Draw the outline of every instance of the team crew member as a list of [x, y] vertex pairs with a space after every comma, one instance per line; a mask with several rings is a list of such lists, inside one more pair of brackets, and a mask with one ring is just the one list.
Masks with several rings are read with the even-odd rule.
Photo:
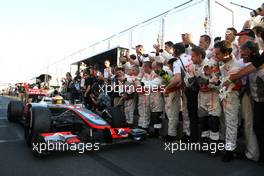
[[168, 142], [178, 139], [176, 138], [177, 134], [177, 127], [179, 118], [180, 106], [180, 102], [181, 94], [180, 87], [182, 82], [181, 77], [181, 72], [174, 72], [173, 69], [173, 64], [175, 61], [175, 57], [168, 62], [168, 64], [169, 66], [172, 71], [173, 74], [171, 75], [173, 76], [169, 83], [166, 87], [165, 89], [164, 96], [165, 108], [164, 108], [166, 116], [167, 116], [168, 120], [168, 130], [167, 135], [163, 137], [164, 140]]
[[235, 57], [235, 58], [239, 59], [239, 46], [235, 43], [235, 39], [237, 34], [237, 30], [235, 28], [231, 27], [232, 28], [227, 28], [225, 35], [225, 40], [231, 43], [232, 47], [232, 53]]
[[137, 45], [136, 48], [136, 57], [135, 64], [139, 66], [140, 67], [142, 67], [144, 62], [150, 60], [143, 56], [144, 54], [144, 47], [141, 45]]
[[[197, 101], [198, 89], [195, 90], [187, 88], [184, 84], [182, 84], [182, 88], [181, 95], [182, 96], [181, 103], [181, 107], [183, 122], [183, 129], [184, 137], [185, 141], [186, 139], [188, 140], [190, 136], [190, 118], [195, 119], [194, 115], [195, 116], [197, 116]], [[179, 52], [180, 53], [177, 60], [174, 65], [173, 69], [179, 72], [180, 70], [182, 80], [187, 79], [188, 79], [188, 77], [192, 76], [192, 64], [191, 55]], [[182, 43], [176, 43], [174, 46], [175, 53], [177, 56], [177, 52], [182, 50], [183, 52], [183, 47]], [[192, 47], [197, 47], [194, 45], [192, 45]]]
[[[139, 94], [138, 105], [139, 118], [138, 122], [138, 126], [147, 130], [151, 121], [151, 113], [158, 112], [162, 112], [162, 105], [159, 100], [161, 100], [160, 99], [159, 95], [155, 95], [155, 92], [152, 96], [152, 91], [155, 86], [156, 90], [161, 84], [162, 80], [152, 69], [152, 67], [151, 62], [146, 61], [148, 62], [144, 62], [143, 67], [143, 71], [144, 71], [140, 84], [139, 84], [137, 80], [136, 85], [139, 87], [137, 87], [137, 93]], [[143, 89], [138, 89], [140, 87]], [[143, 91], [138, 91], [141, 90]]]
[[160, 56], [159, 59], [160, 57], [159, 61], [165, 64], [167, 64], [168, 61], [173, 58], [173, 42], [169, 41], [165, 42], [165, 45], [164, 50], [160, 48], [160, 45], [155, 45], [157, 44], [153, 45], [153, 46], [156, 51], [156, 56]]
[[[222, 103], [223, 103], [223, 109], [225, 120], [226, 129], [225, 146], [225, 151], [226, 151], [223, 157], [222, 156], [222, 161], [226, 162], [231, 161], [234, 157], [233, 153], [236, 148], [237, 139], [238, 119], [239, 106], [240, 106], [239, 92], [241, 85], [240, 80], [236, 83], [231, 84], [226, 88], [228, 89], [232, 88], [232, 89], [224, 99]], [[225, 64], [220, 67], [222, 80], [227, 79], [230, 75], [230, 73], [235, 72], [242, 68], [236, 58], [233, 57], [232, 52], [232, 46], [230, 42], [224, 40], [215, 44], [214, 47], [215, 54], [218, 59], [224, 63]]]
[[191, 51], [192, 47], [196, 46], [193, 42], [193, 40], [192, 42], [193, 37], [191, 33], [184, 33], [186, 34], [181, 34], [182, 42], [182, 43], [185, 47], [185, 53], [189, 55], [191, 55]]
[[[221, 107], [220, 102], [218, 96], [218, 92], [214, 87], [214, 82], [211, 83], [210, 77], [211, 79], [213, 73], [206, 71], [206, 69], [213, 69], [213, 67], [211, 67], [210, 62], [207, 58], [205, 58], [206, 53], [205, 52], [202, 48], [198, 47], [194, 47], [192, 50], [192, 59], [194, 66], [194, 73], [197, 83], [199, 86], [198, 104], [198, 108], [199, 116], [201, 120], [201, 134], [202, 140], [203, 142], [207, 142], [209, 137], [211, 143], [217, 143], [219, 139], [219, 118], [221, 114]], [[188, 82], [193, 86], [195, 86], [193, 82]], [[195, 119], [195, 121], [199, 121], [197, 120]]]
[[126, 118], [127, 124], [130, 124], [128, 125], [133, 126], [134, 118], [134, 113], [136, 106], [136, 95], [135, 97], [136, 91], [135, 93], [134, 88], [133, 81], [137, 79], [138, 79], [138, 77], [139, 71], [137, 66], [134, 66], [128, 69], [128, 74], [126, 77], [125, 84], [127, 87], [125, 92], [123, 96], [124, 100], [124, 110]]
[[164, 70], [163, 69], [163, 63], [154, 61], [152, 64], [153, 71], [156, 73], [155, 78], [153, 81], [155, 81], [157, 86], [151, 93], [151, 101], [150, 99], [151, 105], [151, 118], [150, 127], [149, 129], [153, 135], [154, 136], [156, 137], [160, 135], [159, 133], [161, 128], [162, 128], [162, 121], [161, 117], [164, 111], [164, 102], [163, 93], [165, 89], [165, 85], [163, 77], [164, 77], [164, 75], [160, 73], [169, 74]]
[[155, 62], [153, 62], [151, 66], [152, 69], [151, 74], [150, 80], [146, 80], [142, 79], [144, 86], [150, 89], [150, 113], [151, 111], [150, 118], [150, 124], [148, 130], [151, 136], [157, 137], [159, 135], [159, 131], [161, 127], [161, 117], [163, 110], [164, 103], [161, 91], [162, 91], [161, 88], [162, 79], [156, 72], [155, 74], [155, 69], [157, 69], [162, 68], [161, 64], [159, 64]]
[[203, 48], [205, 50], [206, 54], [206, 58], [209, 59], [213, 56], [212, 49], [210, 47], [211, 42], [211, 38], [210, 36], [205, 34], [206, 35], [201, 35], [200, 38], [199, 43], [199, 47]]
[[[191, 58], [189, 55], [185, 54], [185, 46], [181, 43], [176, 43], [173, 47], [174, 53], [174, 57], [176, 58], [172, 58], [168, 63], [171, 67], [174, 75], [172, 79], [168, 85], [166, 86], [165, 93], [165, 112], [168, 118], [168, 134], [164, 139], [167, 141], [172, 141], [176, 139], [177, 139], [177, 127], [179, 119], [179, 113], [181, 105], [181, 92], [180, 88], [182, 84], [182, 78], [185, 71], [181, 71], [184, 69], [188, 69], [189, 64], [191, 60]], [[188, 119], [186, 118], [182, 120], [184, 124], [188, 124]], [[189, 126], [185, 125], [185, 132], [189, 132], [188, 131]]]

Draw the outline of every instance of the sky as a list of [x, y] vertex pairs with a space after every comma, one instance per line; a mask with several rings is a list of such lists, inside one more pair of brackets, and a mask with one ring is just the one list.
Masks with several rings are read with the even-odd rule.
[[[189, 0], [82, 0], [4, 0], [0, 0], [0, 83], [23, 81], [37, 76], [36, 74], [41, 70], [48, 69], [48, 65], [62, 59], [71, 54], [94, 43], [110, 36], [178, 5]], [[202, 23], [205, 15], [205, 1], [199, 4], [177, 13], [169, 15], [167, 18], [165, 27], [166, 31], [165, 40], [179, 41], [181, 32], [193, 32], [196, 38], [204, 32]], [[148, 44], [148, 50], [151, 50], [152, 43], [155, 43], [160, 27], [160, 21], [158, 21], [137, 30], [133, 33], [133, 44], [141, 43]], [[226, 26], [231, 25], [231, 14], [220, 6], [214, 5], [212, 9], [213, 25], [213, 32], [223, 36]], [[240, 30], [245, 20], [250, 18], [248, 10], [231, 5], [229, 0], [218, 0], [218, 2], [225, 4], [235, 12], [235, 27]], [[233, 0], [233, 2], [256, 9], [262, 4], [259, 0]], [[116, 45], [120, 43], [127, 43], [126, 39], [118, 39], [111, 44]], [[199, 2], [199, 0], [195, 0], [192, 2]]]

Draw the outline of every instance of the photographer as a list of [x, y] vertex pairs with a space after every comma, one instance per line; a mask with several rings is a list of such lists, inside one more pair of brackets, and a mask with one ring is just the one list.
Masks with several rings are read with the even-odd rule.
[[87, 109], [91, 110], [92, 108], [92, 101], [90, 97], [91, 92], [91, 88], [94, 83], [95, 83], [94, 79], [91, 74], [89, 69], [86, 69], [84, 72], [83, 77], [84, 81], [83, 92], [84, 105]]
[[124, 69], [121, 67], [116, 67], [115, 70], [115, 75], [112, 82], [112, 86], [114, 90], [112, 94], [111, 93], [112, 103], [114, 107], [121, 106], [122, 108], [123, 104], [123, 100], [121, 99], [122, 97], [121, 98], [121, 93], [123, 93], [122, 85], [123, 86], [125, 82], [125, 76]]
[[65, 99], [67, 100], [71, 100], [71, 103], [73, 103], [72, 100], [72, 92], [73, 82], [72, 77], [69, 71], [68, 73], [67, 71], [66, 75], [66, 79], [63, 79], [62, 81], [63, 87], [64, 85], [66, 96], [65, 94]]
[[[257, 9], [250, 12], [251, 19], [245, 21], [243, 28], [243, 29], [247, 28], [251, 28], [251, 29], [255, 27], [256, 26], [260, 26], [264, 27], [264, 19], [263, 21], [264, 15], [264, 2], [261, 7], [257, 8]], [[249, 8], [242, 6], [241, 7], [248, 9], [249, 9]]]
[[72, 91], [72, 97], [71, 99], [73, 100], [71, 100], [74, 104], [76, 99], [77, 100], [80, 99], [81, 87], [80, 88], [81, 84], [80, 86], [81, 82], [81, 77], [79, 72], [77, 71], [75, 74], [75, 76], [73, 80]]
[[91, 93], [89, 94], [93, 108], [91, 108], [97, 112], [101, 112], [105, 109], [110, 109], [111, 105], [111, 99], [107, 92], [101, 90], [105, 83], [105, 79], [104, 79], [103, 75], [99, 75], [98, 77], [98, 81], [92, 85], [91, 89]]
[[262, 7], [260, 7], [255, 10], [254, 10], [250, 13], [251, 17], [264, 16], [264, 3], [260, 6]]

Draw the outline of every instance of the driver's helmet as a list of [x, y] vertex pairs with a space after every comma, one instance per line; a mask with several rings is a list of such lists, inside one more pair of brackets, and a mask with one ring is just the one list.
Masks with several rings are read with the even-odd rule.
[[65, 102], [62, 96], [56, 95], [58, 96], [53, 97], [52, 100], [52, 104], [64, 104]]

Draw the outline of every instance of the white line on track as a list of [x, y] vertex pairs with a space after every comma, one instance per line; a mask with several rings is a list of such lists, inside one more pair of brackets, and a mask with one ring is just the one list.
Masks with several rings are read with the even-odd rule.
[[3, 143], [8, 143], [15, 142], [19, 142], [23, 140], [19, 139], [16, 139], [14, 140], [0, 140], [0, 144]]
[[7, 125], [0, 125], [0, 128], [7, 128], [9, 126]]

